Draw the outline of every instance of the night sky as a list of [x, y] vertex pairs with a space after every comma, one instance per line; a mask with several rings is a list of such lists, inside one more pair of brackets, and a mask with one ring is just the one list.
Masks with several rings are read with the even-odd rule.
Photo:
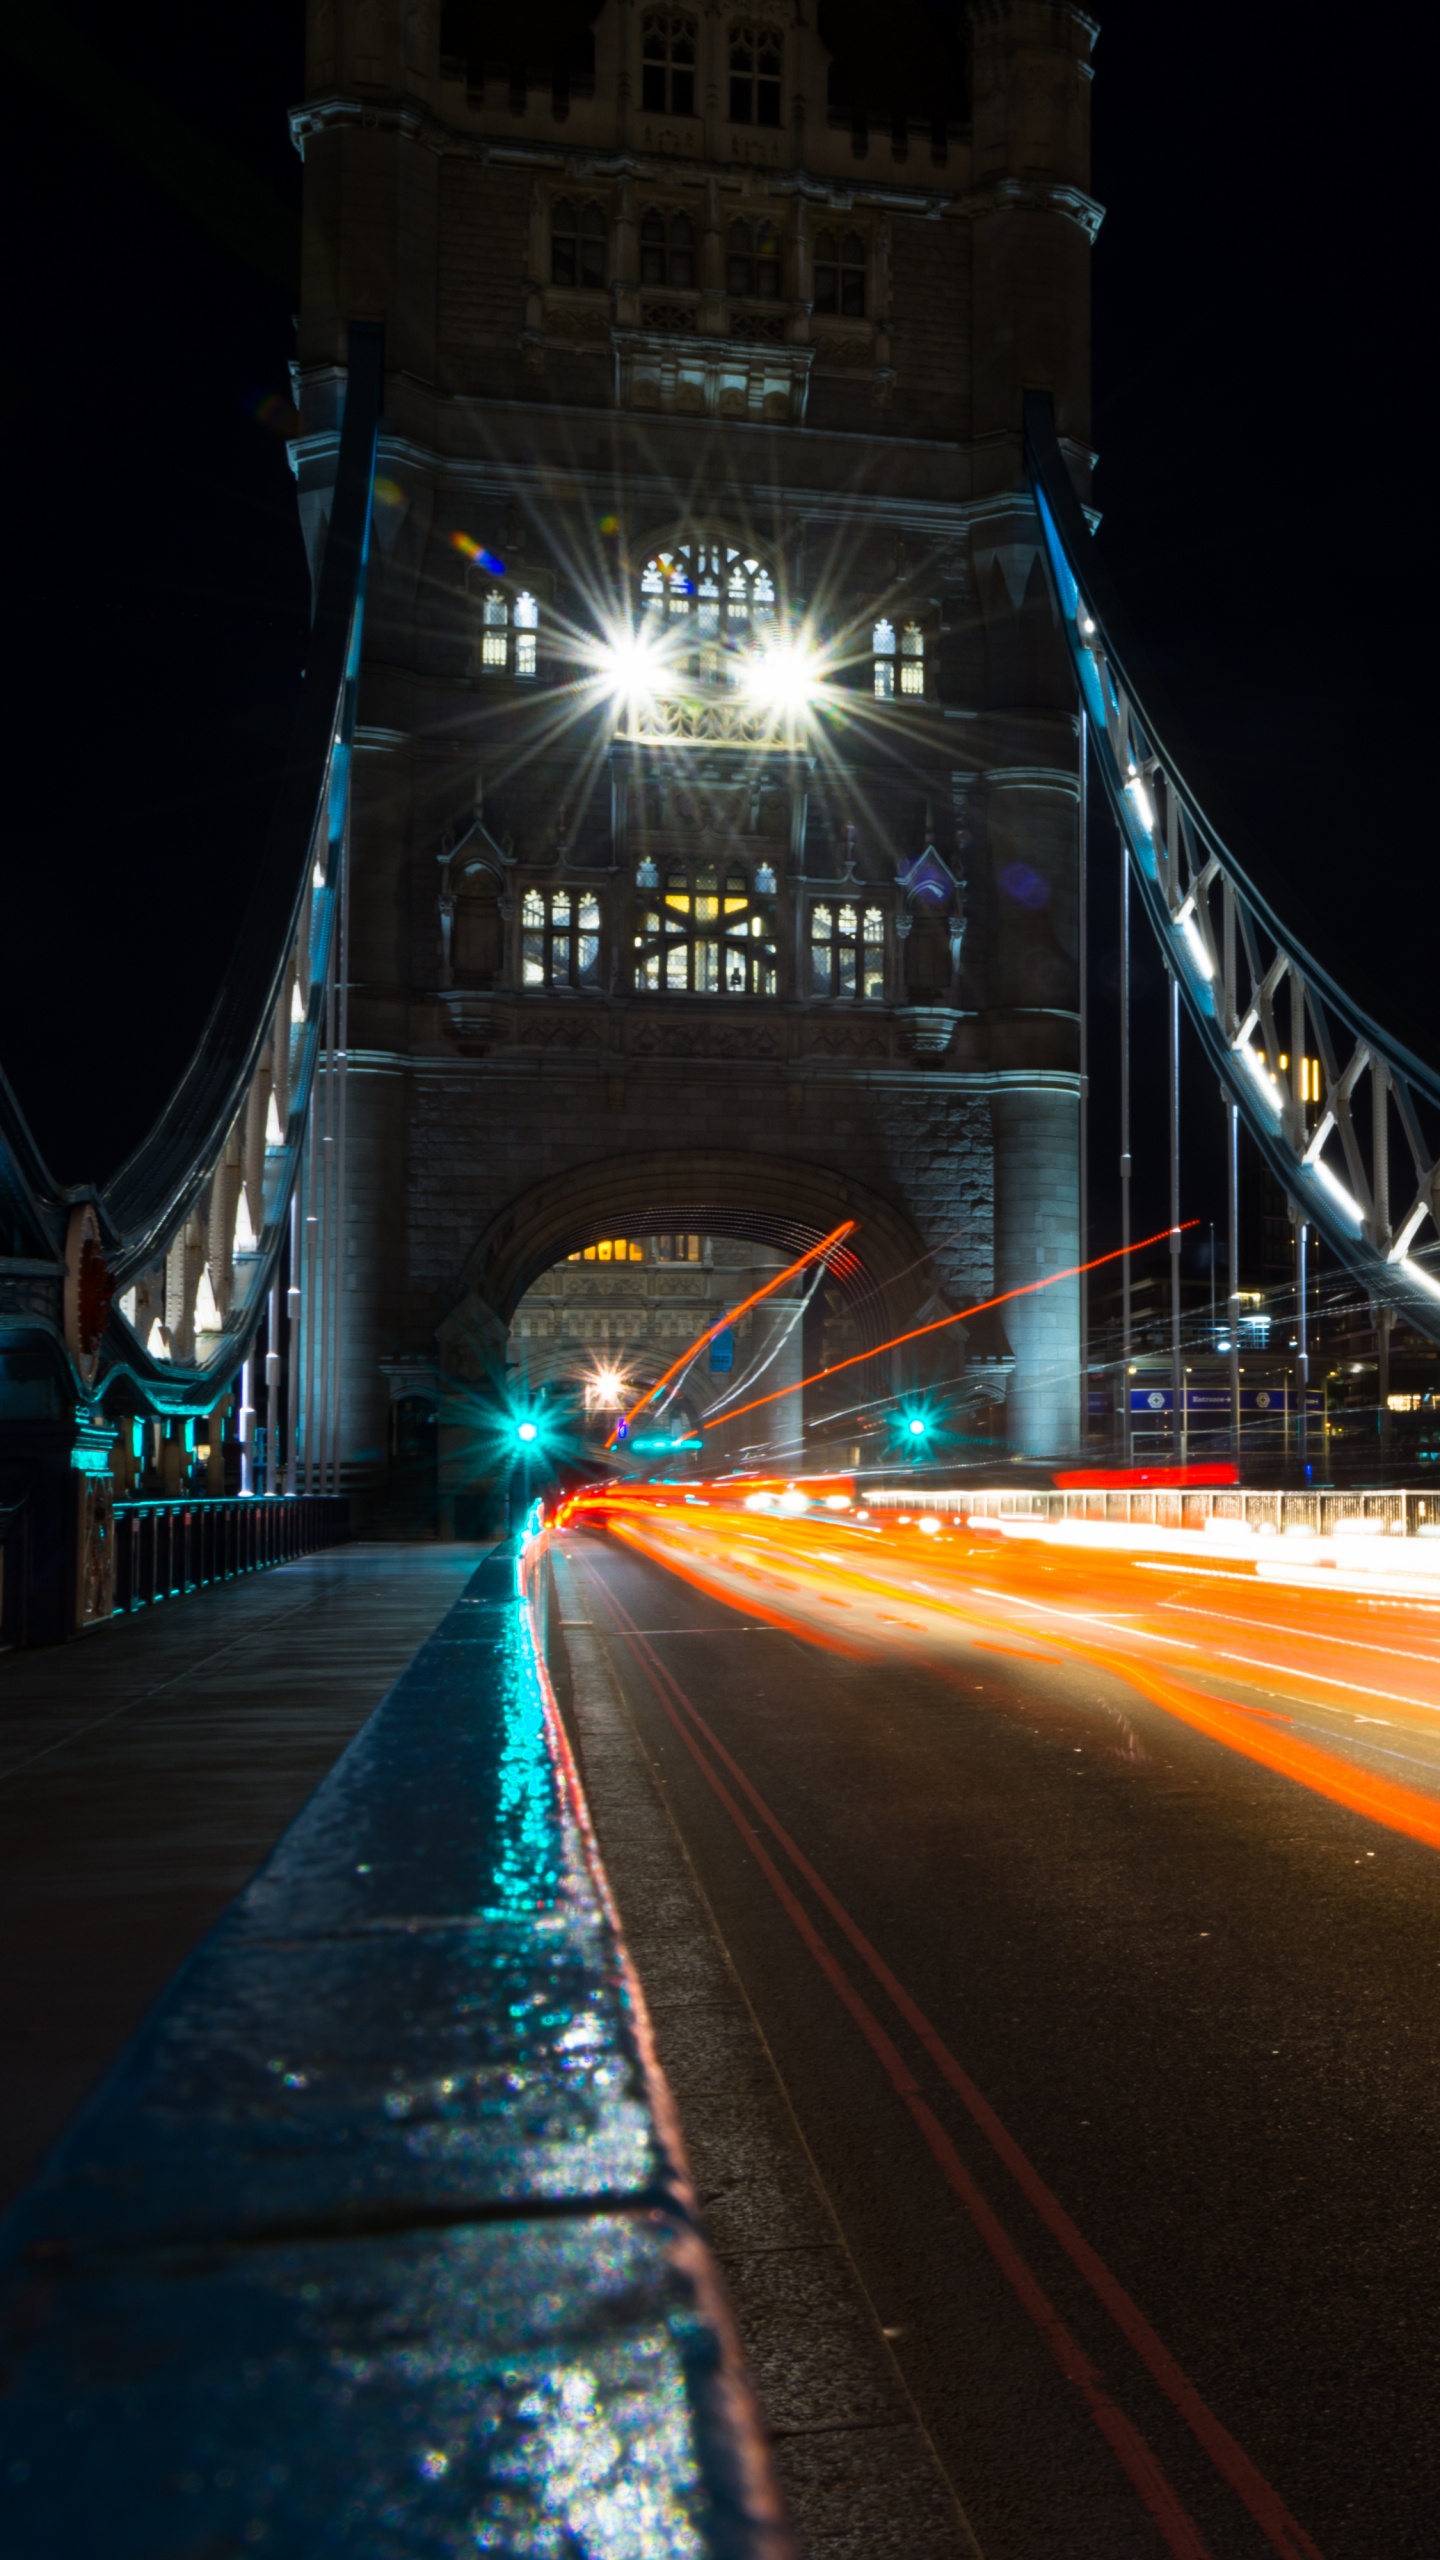
[[[302, 87], [302, 0], [232, 12], [114, 10], [36, 8], [12, 62], [4, 396], [8, 665], [0, 1058], [60, 1178], [103, 1177], [149, 1124], [199, 1032], [241, 903], [246, 862], [263, 828], [303, 657], [309, 597], [283, 442], [301, 176], [284, 117]], [[1094, 191], [1108, 209], [1094, 258], [1096, 495], [1107, 561], [1187, 730], [1211, 813], [1339, 976], [1432, 1056], [1439, 914], [1431, 758], [1430, 494], [1428, 92], [1416, 15], [1386, 13], [1369, 43], [1353, 18], [1215, 5], [1195, 12], [1110, 0], [1096, 53]], [[1112, 1227], [1115, 854], [1099, 810], [1092, 840], [1095, 1233]], [[1218, 1216], [1218, 1107], [1195, 1065], [1187, 1109], [1187, 1211]], [[1140, 1118], [1139, 1231], [1166, 1216], [1162, 1129]], [[1158, 962], [1140, 945], [1141, 1093], [1162, 1055]]]

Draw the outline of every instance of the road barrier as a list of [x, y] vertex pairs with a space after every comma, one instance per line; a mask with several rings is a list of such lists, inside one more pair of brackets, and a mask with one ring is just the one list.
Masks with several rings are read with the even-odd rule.
[[1228, 1488], [1089, 1489], [1065, 1491], [955, 1488], [922, 1490], [912, 1487], [865, 1487], [863, 1498], [868, 1508], [961, 1514], [974, 1518], [1053, 1523], [1087, 1522], [1202, 1530], [1211, 1523], [1260, 1535], [1440, 1538], [1440, 1495], [1401, 1490], [1353, 1491], [1270, 1491]]
[[0, 2228], [0, 2545], [9, 2560], [93, 2560], [205, 2551], [312, 2560], [318, 2551], [654, 2554], [656, 2560], [796, 2560], [630, 1967], [536, 1638], [544, 1536], [489, 1556], [252, 1882], [186, 1964], [127, 2053]]

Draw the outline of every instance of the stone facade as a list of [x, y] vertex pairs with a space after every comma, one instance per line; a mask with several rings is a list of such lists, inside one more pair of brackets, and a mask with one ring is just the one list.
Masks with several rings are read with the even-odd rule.
[[[295, 468], [312, 544], [329, 506], [350, 318], [383, 318], [388, 352], [352, 835], [344, 1458], [351, 1483], [379, 1487], [396, 1462], [395, 1412], [443, 1405], [446, 1377], [498, 1368], [515, 1306], [551, 1265], [599, 1236], [687, 1227], [793, 1251], [855, 1218], [846, 1318], [862, 1344], [1077, 1259], [1077, 739], [1070, 684], [1044, 581], [1020, 438], [1023, 392], [1047, 388], [1082, 491], [1088, 481], [1089, 19], [1051, 0], [982, 0], [947, 26], [899, 0], [870, 59], [852, 55], [825, 9], [578, 1], [530, 23], [522, 8], [311, 0], [308, 95], [294, 122], [307, 173]], [[1078, 1303], [1066, 1284], [966, 1332], [1019, 1445], [1048, 1453], [1078, 1436]]]

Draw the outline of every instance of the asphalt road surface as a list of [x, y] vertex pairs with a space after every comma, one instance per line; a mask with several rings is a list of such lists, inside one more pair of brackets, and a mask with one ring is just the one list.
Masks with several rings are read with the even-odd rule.
[[[629, 1538], [569, 1530], [564, 1544], [864, 2283], [986, 2560], [1401, 2560], [1440, 2553], [1440, 1864], [1423, 1839], [1174, 1712], [1114, 1655], [1071, 1652], [992, 1574], [989, 1617], [934, 1645], [920, 1613], [887, 1626], [800, 1598], [788, 1625], [773, 1564], [764, 1601], [666, 1568]], [[1432, 1638], [1381, 1636], [1363, 1674], [1413, 1695], [1421, 1721]], [[1230, 1693], [1278, 1722], [1260, 1702], [1299, 1661], [1315, 1607], [1291, 1596], [1291, 1652], [1246, 1641], [1275, 1668]], [[1147, 1605], [1199, 1606], [1195, 1587], [1163, 1577], [1146, 1582]], [[1376, 1659], [1383, 1644], [1413, 1657], [1402, 1673]]]

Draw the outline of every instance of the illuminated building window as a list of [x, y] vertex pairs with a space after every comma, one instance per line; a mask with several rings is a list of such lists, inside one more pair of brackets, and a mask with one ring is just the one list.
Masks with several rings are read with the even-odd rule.
[[521, 981], [525, 987], [596, 987], [599, 983], [600, 955], [600, 907], [598, 897], [582, 890], [529, 888], [523, 893], [521, 925]]
[[558, 285], [603, 288], [606, 280], [606, 223], [603, 209], [593, 201], [578, 206], [573, 199], [561, 198], [553, 206], [551, 216], [551, 282]]
[[485, 594], [482, 605], [481, 670], [486, 675], [502, 675], [509, 672], [522, 679], [534, 679], [538, 672], [538, 642], [539, 608], [535, 595], [521, 591], [512, 602], [502, 590], [493, 587]]
[[642, 285], [687, 289], [695, 284], [695, 230], [688, 216], [682, 212], [667, 213], [654, 206], [643, 215], [640, 228], [640, 268]]
[[774, 222], [766, 220], [756, 223], [739, 219], [730, 224], [727, 251], [727, 291], [733, 296], [772, 299], [780, 297], [780, 234]]
[[662, 1262], [700, 1262], [703, 1257], [703, 1242], [700, 1236], [693, 1234], [660, 1235], [655, 1240], [657, 1259]]
[[921, 627], [916, 622], [907, 622], [903, 629], [900, 646], [900, 688], [902, 695], [911, 696], [923, 695], [925, 690], [924, 639]]
[[885, 994], [885, 944], [883, 911], [878, 907], [825, 902], [813, 905], [810, 916], [811, 994], [817, 997], [844, 997], [883, 1002]]
[[886, 700], [893, 698], [895, 691], [895, 666], [896, 640], [893, 625], [886, 619], [881, 619], [873, 625], [872, 636], [873, 689], [875, 699]]
[[643, 1242], [624, 1238], [606, 1238], [566, 1257], [572, 1263], [584, 1261], [588, 1262], [643, 1263], [645, 1255]]
[[755, 896], [749, 876], [742, 868], [701, 864], [692, 869], [673, 865], [665, 872], [662, 890], [643, 903], [636, 941], [635, 984], [640, 991], [717, 995], [774, 995], [777, 985], [773, 915], [767, 903]]
[[861, 234], [852, 231], [842, 235], [826, 229], [816, 233], [813, 275], [815, 312], [862, 319], [865, 315], [868, 262], [866, 244]]
[[729, 120], [733, 123], [776, 127], [781, 121], [782, 37], [777, 29], [751, 24], [731, 28], [729, 56]]
[[642, 108], [644, 112], [690, 116], [695, 112], [694, 97], [696, 39], [694, 22], [686, 17], [663, 12], [646, 13], [642, 21]]
[[[662, 628], [681, 649], [679, 669], [704, 684], [715, 686], [741, 681], [746, 655], [770, 639], [778, 605], [773, 577], [764, 563], [719, 540], [698, 536], [649, 559], [640, 576], [640, 612], [642, 624], [657, 635]], [[693, 632], [694, 647], [682, 646]]]

